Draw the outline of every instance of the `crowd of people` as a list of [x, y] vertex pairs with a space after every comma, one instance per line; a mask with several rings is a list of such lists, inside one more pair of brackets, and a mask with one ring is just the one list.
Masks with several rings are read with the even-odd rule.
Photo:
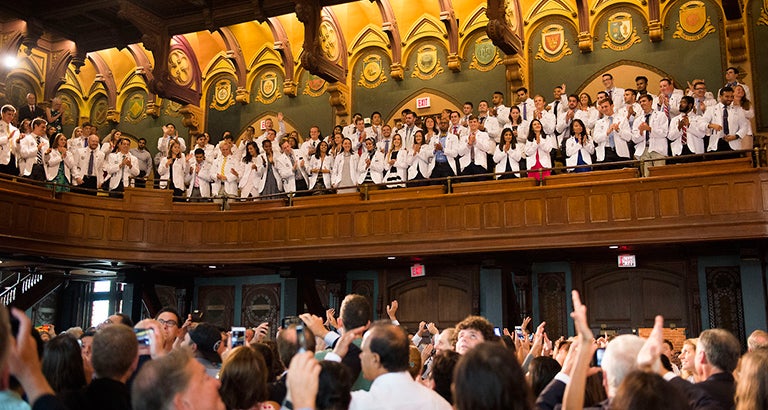
[[616, 88], [611, 72], [601, 75], [605, 90], [597, 93], [595, 103], [589, 93], [567, 94], [565, 84], [555, 86], [551, 103], [541, 95], [530, 97], [525, 87], [515, 90], [516, 105], [506, 106], [503, 92], [494, 92], [491, 101], [465, 102], [461, 112], [444, 109], [439, 115], [421, 117], [407, 108], [394, 128], [384, 122], [379, 111], [367, 118], [355, 113], [349, 126], [336, 126], [327, 137], [314, 125], [303, 139], [296, 130], [287, 134], [282, 114], [277, 115], [278, 128], [270, 117], [263, 122], [261, 136], [252, 125], [237, 139], [228, 131], [215, 146], [207, 132], [198, 135], [190, 149], [173, 124], [166, 124], [157, 144], [157, 154], [152, 156], [143, 137], [136, 148], [116, 129], [101, 140], [88, 122], [75, 129], [68, 140], [61, 132], [61, 102], [55, 100], [47, 112], [36, 106], [33, 94], [28, 95], [29, 105], [16, 109], [9, 105], [3, 106], [0, 127], [0, 172], [56, 183], [56, 190], [76, 189], [93, 194], [97, 188], [118, 193], [128, 186], [144, 187], [148, 178], [153, 175], [157, 188], [174, 190], [174, 197], [194, 201], [223, 196], [245, 198], [275, 198], [290, 192], [299, 195], [357, 191], [360, 186], [396, 188], [442, 182], [442, 178], [461, 176], [463, 181], [528, 177], [542, 179], [554, 172], [573, 172], [639, 166], [642, 175], [647, 176], [651, 166], [701, 160], [695, 154], [736, 151], [752, 148], [742, 141], [751, 141], [754, 110], [747, 85], [738, 82], [738, 68], [728, 68], [725, 85], [712, 94], [703, 80], [689, 81], [686, 90], [676, 88], [670, 79], [660, 79], [657, 95], [649, 92], [647, 77], [635, 77], [636, 89]]
[[372, 308], [366, 297], [350, 294], [342, 302], [338, 317], [331, 308], [321, 317], [308, 313], [285, 318], [273, 339], [267, 322], [255, 328], [232, 328], [229, 332], [205, 322], [194, 322], [192, 313], [184, 319], [172, 308], [164, 308], [153, 318], [134, 323], [125, 314], [116, 314], [94, 329], [72, 328], [43, 342], [23, 312], [0, 305], [0, 344], [0, 408], [153, 410], [162, 409], [459, 409], [626, 409], [722, 409], [755, 410], [768, 408], [768, 333], [758, 329], [748, 338], [748, 352], [743, 355], [739, 340], [725, 329], [710, 329], [687, 341], [679, 355], [663, 335], [663, 318], [659, 315], [647, 340], [632, 334], [594, 339], [579, 293], [573, 290], [575, 337], [548, 337], [544, 321], [529, 333], [530, 317], [512, 332], [496, 328], [482, 316], [470, 316], [442, 332], [434, 323], [421, 322], [411, 334], [397, 321], [398, 301], [386, 307], [388, 319], [371, 322]]

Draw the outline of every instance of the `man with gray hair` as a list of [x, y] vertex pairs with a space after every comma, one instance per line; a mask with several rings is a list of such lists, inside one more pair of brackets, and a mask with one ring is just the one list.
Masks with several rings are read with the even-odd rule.
[[[638, 369], [637, 357], [645, 341], [636, 335], [620, 335], [611, 340], [607, 346], [601, 363], [603, 383], [608, 399], [598, 404], [595, 408], [606, 409], [610, 407], [610, 401], [615, 395], [624, 378], [633, 371]], [[554, 409], [562, 403], [566, 386], [570, 381], [571, 363], [565, 362], [563, 368], [540, 394], [536, 401], [536, 409]]]
[[701, 333], [698, 339], [694, 361], [695, 369], [701, 382], [693, 384], [679, 377], [665, 376], [673, 385], [685, 394], [692, 409], [716, 408], [729, 409], [734, 408], [735, 381], [732, 374], [738, 363], [741, 350], [740, 344], [734, 335], [723, 329], [710, 329]]
[[768, 349], [768, 332], [758, 329], [751, 333], [747, 341], [748, 347], [748, 351], [750, 352], [761, 349]]
[[218, 392], [220, 385], [219, 381], [206, 373], [205, 367], [194, 359], [189, 349], [185, 348], [179, 348], [160, 358], [150, 361], [142, 367], [133, 383], [131, 395], [133, 410], [222, 410], [226, 408]]
[[127, 410], [131, 409], [130, 398], [130, 393], [126, 385], [127, 381], [136, 369], [138, 362], [138, 341], [131, 327], [121, 324], [115, 324], [105, 327], [98, 331], [93, 339], [92, 348], [92, 363], [95, 375], [94, 379], [86, 389], [85, 393], [92, 409], [104, 409]]

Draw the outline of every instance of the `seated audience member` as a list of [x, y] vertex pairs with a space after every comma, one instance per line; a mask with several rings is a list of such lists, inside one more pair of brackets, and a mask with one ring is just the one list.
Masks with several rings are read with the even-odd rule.
[[595, 146], [592, 137], [588, 134], [584, 122], [577, 118], [572, 120], [569, 130], [570, 137], [566, 140], [566, 165], [570, 167], [577, 167], [568, 170], [577, 173], [590, 171], [591, 167], [587, 166], [592, 164], [592, 156], [595, 151]]
[[337, 154], [334, 160], [331, 179], [333, 188], [336, 188], [338, 193], [351, 193], [357, 190], [356, 186], [358, 178], [358, 162], [359, 156], [352, 151], [352, 141], [348, 138], [344, 138], [342, 144], [342, 151]]
[[[613, 106], [613, 102], [609, 97], [599, 103], [600, 112], [604, 117], [595, 122], [593, 136], [596, 146], [596, 158], [598, 163], [609, 163], [621, 161], [626, 161], [630, 159], [630, 154], [628, 144], [631, 138], [631, 130], [626, 119], [614, 115]], [[604, 167], [600, 169], [608, 169]]]
[[620, 409], [654, 410], [658, 409], [679, 410], [688, 410], [689, 406], [681, 392], [674, 387], [657, 374], [640, 371], [634, 371], [625, 377], [618, 390], [611, 404], [611, 408]]
[[99, 138], [95, 135], [88, 136], [88, 147], [81, 150], [76, 154], [76, 171], [73, 171], [73, 178], [76, 186], [91, 190], [86, 193], [96, 195], [95, 190], [102, 185], [104, 176], [102, 171], [105, 160], [105, 155], [99, 148]]
[[173, 308], [169, 307], [165, 307], [159, 311], [155, 318], [160, 324], [162, 326], [164, 345], [162, 349], [166, 352], [170, 352], [176, 340], [176, 338], [180, 336], [181, 319], [177, 311]]
[[160, 358], [150, 361], [142, 367], [133, 383], [131, 395], [134, 410], [181, 410], [185, 409], [196, 410], [225, 410], [226, 406], [221, 399], [219, 392], [220, 382], [207, 374], [203, 365], [193, 359], [192, 353], [187, 348], [179, 348]]
[[534, 397], [538, 397], [541, 392], [551, 381], [562, 368], [560, 364], [553, 358], [544, 356], [540, 356], [533, 359], [530, 364], [527, 378], [532, 390]]
[[[289, 364], [293, 358], [300, 350], [315, 352], [316, 344], [314, 333], [307, 327], [303, 327], [303, 346], [299, 346], [297, 335], [297, 325], [293, 324], [278, 332], [276, 341], [280, 361], [284, 364]], [[282, 373], [274, 383], [269, 384], [269, 400], [281, 403], [285, 397], [286, 393], [286, 385], [285, 372]]]
[[375, 141], [371, 138], [367, 138], [364, 142], [365, 149], [358, 160], [358, 167], [357, 171], [358, 177], [357, 182], [359, 185], [368, 184], [379, 184], [382, 182], [385, 165], [384, 163], [385, 157], [383, 153], [375, 148]]
[[213, 196], [227, 196], [236, 197], [238, 193], [238, 181], [239, 173], [237, 172], [240, 162], [232, 152], [232, 144], [228, 142], [224, 142], [220, 144], [220, 153], [214, 161], [211, 170], [211, 178], [213, 181], [211, 188], [211, 192]]
[[[688, 155], [695, 154], [703, 154], [705, 150], [704, 141], [706, 124], [702, 120], [701, 116], [692, 113], [693, 98], [689, 96], [685, 96], [681, 98], [679, 109], [680, 114], [672, 119], [669, 125], [669, 131], [668, 138], [671, 142], [671, 152], [672, 156]], [[678, 163], [683, 160], [677, 160]]]
[[316, 147], [312, 149], [314, 153], [311, 156], [309, 163], [310, 180], [309, 185], [309, 189], [315, 191], [313, 194], [327, 194], [325, 190], [331, 187], [331, 171], [333, 167], [333, 158], [329, 151], [329, 144], [325, 141], [320, 141]]
[[459, 410], [482, 409], [502, 409], [525, 410], [533, 409], [533, 401], [529, 387], [525, 380], [525, 376], [512, 351], [497, 343], [486, 343], [479, 344], [459, 359], [454, 374], [454, 381], [453, 401], [455, 409]]
[[[592, 333], [586, 320], [586, 308], [581, 303], [578, 292], [573, 291], [574, 307], [573, 317], [578, 337], [570, 348], [576, 355], [576, 364], [570, 367], [570, 374], [559, 372], [538, 396], [536, 403], [538, 409], [554, 409], [558, 405], [567, 401], [575, 408], [583, 407], [587, 371], [593, 352]], [[620, 335], [610, 341], [607, 346], [602, 361], [603, 383], [608, 399], [594, 407], [601, 408], [608, 408], [619, 387], [627, 374], [638, 368], [637, 357], [644, 343], [643, 339], [633, 335]], [[572, 396], [564, 398], [570, 391]]]
[[[0, 395], [8, 406], [16, 405], [20, 408], [27, 408], [51, 410], [65, 410], [63, 404], [54, 396], [54, 392], [42, 372], [38, 349], [38, 344], [33, 335], [32, 321], [21, 310], [13, 308], [11, 313], [18, 322], [18, 329], [15, 333], [11, 326], [8, 312], [4, 304], [0, 304], [0, 334], [6, 337], [0, 337]], [[14, 376], [22, 386], [29, 406], [15, 393], [5, 393], [9, 383], [9, 375]]]
[[72, 170], [75, 166], [75, 153], [69, 152], [66, 146], [67, 141], [65, 135], [60, 133], [54, 137], [53, 146], [47, 150], [43, 156], [43, 160], [45, 167], [46, 181], [57, 183], [56, 192], [64, 192], [69, 191], [69, 187], [71, 180]]
[[84, 369], [80, 345], [76, 339], [66, 333], [55, 337], [46, 344], [42, 362], [42, 370], [47, 380], [59, 398], [68, 403], [74, 404], [64, 399], [68, 395], [74, 395], [87, 384]]
[[264, 199], [278, 199], [275, 195], [283, 192], [283, 181], [279, 173], [277, 166], [277, 159], [281, 154], [273, 152], [277, 149], [269, 139], [263, 142], [262, 146], [264, 151], [259, 156], [257, 162], [257, 177], [260, 179], [256, 187], [260, 197], [264, 197]]
[[768, 332], [759, 329], [752, 332], [748, 338], [747, 342], [749, 352], [754, 351], [760, 349], [768, 349]]
[[86, 387], [85, 395], [90, 409], [114, 409], [118, 410], [131, 409], [130, 393], [126, 385], [127, 380], [131, 377], [136, 368], [138, 360], [138, 344], [136, 336], [130, 327], [118, 324], [105, 327], [97, 332], [93, 339], [92, 352], [92, 362], [94, 370], [94, 380]]
[[364, 377], [372, 382], [370, 391], [353, 391], [349, 410], [377, 408], [382, 409], [400, 409], [405, 407], [424, 409], [450, 409], [451, 405], [435, 392], [415, 381], [407, 371], [409, 366], [409, 342], [405, 331], [401, 328], [388, 323], [378, 323], [373, 325], [363, 340], [360, 356]]
[[523, 154], [524, 145], [518, 143], [513, 131], [509, 128], [505, 128], [501, 133], [501, 140], [500, 144], [496, 146], [493, 158], [496, 164], [495, 169], [497, 179], [502, 179], [519, 178], [520, 174], [511, 172], [520, 170], [520, 164]]
[[268, 400], [267, 377], [267, 369], [262, 354], [247, 346], [241, 346], [232, 350], [222, 366], [219, 379], [221, 383], [220, 392], [222, 400], [229, 409], [257, 409], [260, 403]]
[[346, 410], [349, 408], [351, 397], [350, 391], [352, 386], [352, 378], [347, 367], [339, 363], [331, 361], [320, 361], [321, 370], [319, 375], [318, 390], [315, 406], [316, 410]]
[[159, 185], [160, 189], [172, 189], [174, 198], [183, 196], [186, 188], [185, 184], [185, 180], [187, 172], [188, 163], [182, 153], [180, 144], [176, 141], [171, 141], [166, 158], [161, 161], [158, 167], [158, 173], [160, 176], [160, 181]]
[[[534, 118], [530, 123], [529, 131], [527, 137], [527, 141], [524, 148], [526, 159], [526, 169], [530, 170], [527, 176], [539, 180], [551, 175], [551, 170], [547, 169], [552, 167], [551, 151], [557, 148], [556, 136], [545, 133], [542, 122]], [[540, 171], [542, 168], [547, 170]]]
[[736, 390], [735, 401], [735, 410], [743, 410], [764, 409], [768, 408], [768, 371], [768, 350], [762, 349], [757, 349], [749, 352], [742, 357], [740, 368], [740, 375]]
[[[130, 140], [127, 138], [121, 138], [117, 144], [117, 152], [111, 154], [107, 157], [105, 168], [110, 177], [109, 180], [109, 187], [110, 191], [115, 191], [120, 192], [124, 191], [125, 187], [131, 186], [131, 178], [139, 175], [138, 161], [130, 152]], [[180, 174], [181, 179], [183, 182], [183, 174]]]
[[187, 193], [187, 197], [195, 200], [199, 200], [203, 198], [207, 198], [211, 196], [211, 164], [206, 157], [205, 151], [198, 147], [194, 152], [193, 157], [188, 160], [188, 172], [185, 183], [188, 183]]
[[426, 385], [431, 388], [452, 405], [453, 403], [453, 397], [451, 389], [453, 378], [454, 370], [458, 362], [461, 355], [451, 350], [446, 351], [442, 351], [436, 354], [432, 363], [431, 371], [428, 377], [425, 381]]
[[464, 355], [477, 345], [483, 342], [490, 341], [496, 341], [497, 338], [494, 332], [493, 326], [486, 318], [479, 316], [469, 316], [456, 325], [457, 341], [455, 345], [455, 349], [457, 353]]
[[258, 197], [259, 193], [257, 188], [259, 183], [258, 170], [258, 164], [259, 150], [257, 144], [254, 142], [248, 142], [243, 148], [244, 154], [239, 172], [240, 174], [240, 179], [238, 185], [240, 189], [240, 198]]
[[722, 329], [709, 329], [701, 333], [698, 339], [695, 360], [695, 366], [700, 382], [692, 384], [678, 377], [671, 378], [671, 383], [686, 393], [691, 408], [702, 408], [708, 400], [713, 401], [716, 406], [725, 409], [730, 409], [734, 407], [735, 382], [732, 374], [736, 367], [740, 356], [741, 347], [735, 336], [726, 330]]
[[726, 152], [742, 149], [742, 139], [745, 137], [748, 130], [746, 127], [747, 122], [744, 117], [744, 111], [739, 107], [732, 106], [733, 98], [733, 89], [727, 86], [720, 89], [720, 102], [711, 109], [708, 109], [703, 115], [702, 120], [705, 124], [710, 134], [709, 143], [707, 148], [707, 152]]
[[221, 340], [221, 336], [219, 330], [213, 325], [206, 323], [197, 323], [192, 325], [184, 337], [183, 346], [188, 346], [195, 356], [196, 360], [205, 366], [207, 373], [213, 377], [217, 377], [221, 366], [221, 359], [216, 350]]

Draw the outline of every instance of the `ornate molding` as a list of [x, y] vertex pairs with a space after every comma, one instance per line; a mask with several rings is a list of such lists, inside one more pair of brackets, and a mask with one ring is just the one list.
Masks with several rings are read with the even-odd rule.
[[335, 82], [328, 85], [327, 91], [330, 96], [329, 101], [330, 104], [334, 109], [337, 119], [340, 119], [349, 115], [350, 97], [350, 92], [349, 88], [346, 84]]
[[200, 134], [202, 133], [202, 126], [204, 114], [203, 110], [199, 106], [188, 104], [182, 107], [179, 112], [182, 116], [182, 124], [189, 129], [189, 133], [193, 140]]
[[389, 0], [369, 0], [375, 2], [379, 8], [383, 20], [382, 29], [389, 39], [389, 45], [392, 55], [392, 63], [390, 69], [390, 77], [398, 81], [404, 80], [404, 70], [402, 60], [402, 47], [403, 45], [400, 32], [394, 12]]
[[333, 62], [328, 59], [321, 43], [321, 25], [323, 21], [322, 14], [322, 9], [317, 0], [296, 0], [295, 10], [298, 20], [304, 24], [305, 32], [303, 49], [305, 49], [301, 57], [302, 66], [311, 73], [316, 75], [330, 82], [346, 82], [346, 73], [343, 67]]
[[249, 103], [250, 101], [250, 92], [248, 89], [239, 87], [236, 89], [236, 93], [235, 100], [236, 102], [244, 105]]
[[588, 53], [593, 51], [593, 38], [590, 32], [581, 32], [578, 36], [578, 44], [579, 50], [583, 53]]
[[508, 55], [513, 55], [523, 51], [522, 28], [522, 20], [520, 12], [519, 0], [488, 0], [486, 14], [489, 20], [486, 30], [488, 36], [498, 48]]
[[728, 58], [731, 65], [735, 65], [747, 61], [746, 51], [745, 28], [743, 21], [740, 20], [733, 23], [726, 23], [725, 27], [726, 33], [726, 43], [728, 54]]
[[459, 55], [459, 31], [458, 20], [455, 15], [455, 11], [451, 0], [440, 0], [439, 2], [441, 7], [440, 20], [445, 24], [446, 28], [448, 43], [448, 68], [453, 72], [461, 72], [461, 58]]
[[[293, 79], [295, 68], [294, 58], [290, 44], [285, 30], [283, 26], [277, 18], [269, 18], [266, 21], [272, 33], [274, 40], [275, 40], [273, 49], [277, 51], [282, 60], [282, 65], [285, 71], [284, 75], [287, 82]], [[295, 92], [292, 94], [287, 91], [291, 91], [290, 87], [284, 87], [284, 92], [288, 95], [292, 97], [296, 95]]]

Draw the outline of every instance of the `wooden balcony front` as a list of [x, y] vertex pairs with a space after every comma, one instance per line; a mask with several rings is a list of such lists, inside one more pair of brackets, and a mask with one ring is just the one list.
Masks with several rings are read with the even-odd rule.
[[653, 168], [649, 177], [640, 179], [634, 169], [552, 176], [538, 187], [532, 179], [453, 184], [448, 194], [443, 186], [386, 190], [360, 194], [329, 195], [282, 200], [228, 203], [227, 211], [218, 203], [173, 203], [170, 190], [129, 189], [121, 199], [66, 193], [53, 195], [50, 190], [17, 181], [0, 180], [0, 251], [64, 258], [116, 260], [130, 262], [255, 263], [451, 253], [455, 254], [485, 251], [569, 248], [620, 244], [650, 244], [768, 237], [768, 168], [754, 168], [748, 158], [668, 166]]

